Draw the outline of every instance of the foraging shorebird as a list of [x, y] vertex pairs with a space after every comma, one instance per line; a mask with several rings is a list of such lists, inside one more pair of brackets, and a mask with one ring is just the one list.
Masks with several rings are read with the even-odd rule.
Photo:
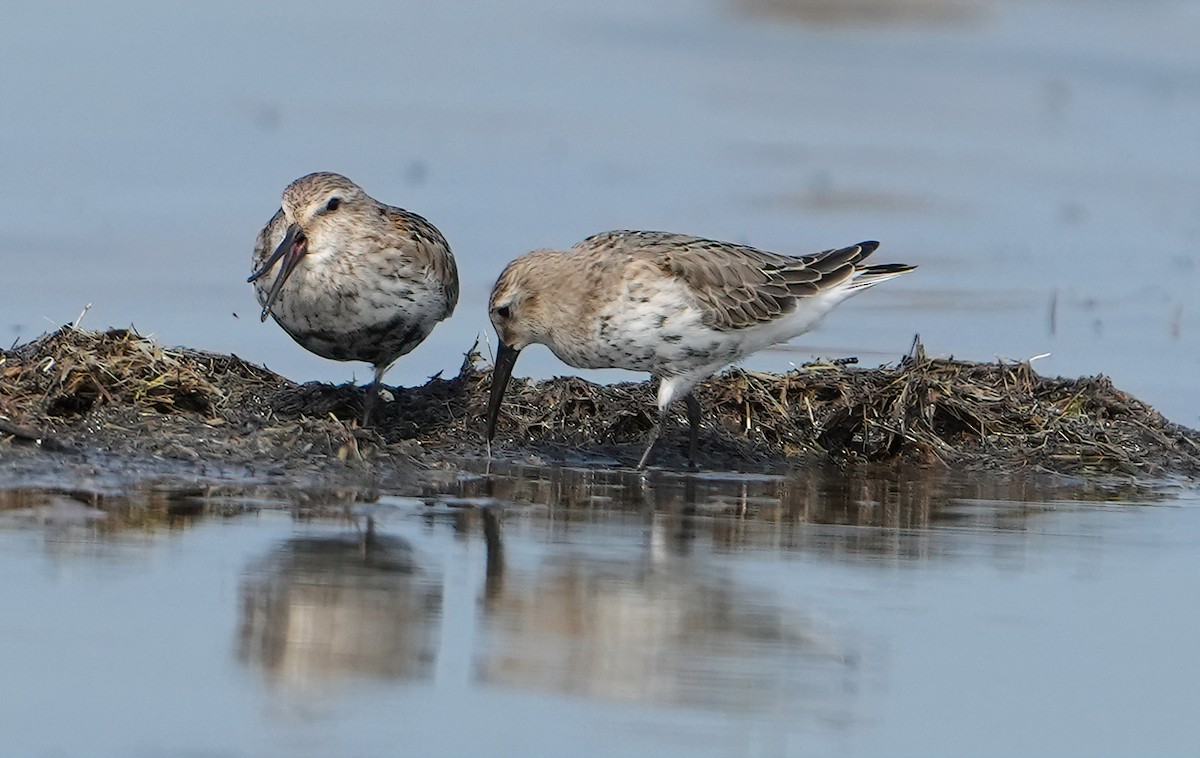
[[373, 365], [374, 377], [365, 405], [363, 423], [368, 423], [382, 377], [395, 360], [420, 344], [438, 322], [452, 315], [460, 292], [455, 260], [444, 237], [432, 224], [417, 214], [378, 202], [346, 177], [333, 173], [312, 173], [293, 182], [283, 191], [281, 207], [258, 235], [253, 256], [254, 271], [248, 279], [255, 287], [264, 323], [269, 314], [300, 345], [319, 356], [338, 361], [363, 361]]
[[499, 339], [487, 415], [487, 439], [494, 437], [502, 397], [520, 351], [533, 343], [545, 344], [561, 360], [576, 368], [619, 368], [648, 372], [659, 380], [657, 399], [659, 417], [637, 467], [646, 466], [674, 400], [685, 398], [690, 428], [689, 459], [695, 460], [701, 409], [692, 394], [694, 386], [729, 364], [759, 350], [809, 331], [835, 306], [849, 296], [916, 268], [905, 264], [862, 265], [879, 244], [873, 241], [796, 258], [751, 247], [664, 232], [613, 231], [591, 236], [567, 251], [538, 250], [510, 262], [497, 281], [490, 297], [490, 317]]

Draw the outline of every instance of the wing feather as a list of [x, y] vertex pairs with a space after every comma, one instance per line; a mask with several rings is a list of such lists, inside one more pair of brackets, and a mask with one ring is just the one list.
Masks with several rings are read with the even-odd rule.
[[844, 282], [853, 275], [863, 260], [878, 248], [878, 243], [871, 241], [803, 256], [789, 256], [761, 250], [748, 246], [664, 232], [612, 231], [592, 236], [577, 245], [576, 250], [650, 261], [667, 274], [685, 281], [705, 312], [707, 321], [715, 328], [734, 330], [772, 321], [792, 312], [800, 298], [812, 297]]
[[453, 312], [458, 302], [460, 287], [456, 263], [446, 239], [434, 225], [418, 214], [395, 207], [387, 206], [386, 211], [395, 227], [412, 242], [414, 249], [414, 257], [427, 268], [434, 280], [442, 282], [448, 317]]

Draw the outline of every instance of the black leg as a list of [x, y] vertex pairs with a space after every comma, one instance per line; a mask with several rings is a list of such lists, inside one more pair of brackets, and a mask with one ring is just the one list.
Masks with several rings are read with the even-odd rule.
[[364, 408], [362, 422], [363, 427], [369, 426], [371, 417], [378, 402], [381, 381], [382, 377], [386, 370], [387, 366], [375, 367], [374, 380], [371, 385], [367, 388], [367, 396], [364, 402]]
[[696, 457], [698, 450], [698, 444], [699, 430], [701, 422], [701, 409], [699, 404], [692, 393], [688, 393], [685, 398], [690, 431], [689, 436], [688, 459], [693, 469], [696, 465]]
[[364, 428], [370, 425], [370, 421], [374, 408], [378, 401], [379, 391], [379, 383], [375, 380], [367, 389], [367, 395], [364, 402], [364, 408], [362, 420], [362, 425]]
[[648, 445], [637, 466], [639, 470], [644, 469], [651, 458], [652, 452], [666, 422], [667, 414], [665, 410], [660, 411], [658, 421], [651, 431], [649, 436]]
[[369, 514], [366, 520], [366, 528], [363, 535], [363, 542], [364, 548], [368, 549], [374, 545], [376, 538], [376, 527], [373, 513]]

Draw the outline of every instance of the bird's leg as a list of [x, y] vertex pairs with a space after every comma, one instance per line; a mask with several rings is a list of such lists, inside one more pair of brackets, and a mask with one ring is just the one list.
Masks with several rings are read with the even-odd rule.
[[369, 427], [371, 416], [378, 399], [378, 381], [371, 384], [367, 389], [367, 395], [364, 402], [364, 407], [362, 419], [362, 427]]
[[374, 373], [374, 380], [371, 385], [367, 388], [367, 396], [364, 403], [364, 408], [362, 422], [364, 428], [369, 426], [371, 416], [378, 402], [380, 385], [382, 377], [388, 366], [376, 366]]
[[701, 422], [701, 409], [699, 404], [693, 394], [689, 392], [685, 398], [687, 410], [687, 414], [690, 430], [689, 435], [688, 458], [691, 467], [696, 468], [696, 457], [698, 450], [698, 444], [699, 430]]
[[658, 421], [652, 429], [649, 436], [648, 445], [640, 459], [636, 469], [640, 470], [644, 469], [651, 458], [652, 452], [665, 424], [667, 417], [666, 409], [660, 409]]
[[655, 446], [668, 420], [670, 408], [679, 395], [683, 394], [688, 404], [688, 418], [691, 425], [691, 435], [689, 453], [689, 460], [695, 456], [700, 415], [699, 405], [690, 393], [695, 382], [688, 377], [668, 376], [659, 378], [657, 393], [657, 403], [659, 411], [658, 421], [650, 433], [648, 445], [639, 462], [638, 469], [643, 469], [650, 460]]
[[364, 554], [369, 553], [376, 541], [376, 525], [373, 513], [369, 513], [366, 517], [366, 527], [362, 534], [362, 538], [361, 547]]

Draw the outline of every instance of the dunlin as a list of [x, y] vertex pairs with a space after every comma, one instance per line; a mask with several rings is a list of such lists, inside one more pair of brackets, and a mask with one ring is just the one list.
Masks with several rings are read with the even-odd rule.
[[690, 430], [689, 458], [695, 458], [701, 409], [691, 393], [695, 385], [729, 364], [759, 350], [810, 331], [836, 304], [853, 294], [914, 269], [906, 264], [862, 265], [879, 244], [873, 241], [796, 258], [735, 244], [663, 232], [613, 231], [592, 236], [566, 251], [535, 250], [510, 263], [496, 282], [490, 298], [490, 317], [500, 339], [487, 414], [487, 437], [493, 439], [501, 400], [520, 351], [533, 343], [545, 344], [561, 361], [578, 368], [619, 368], [648, 372], [659, 380], [657, 399], [659, 417], [638, 467], [646, 466], [673, 402], [682, 396], [686, 400]]
[[374, 366], [374, 379], [365, 405], [363, 423], [368, 423], [382, 377], [395, 360], [420, 344], [438, 322], [453, 314], [460, 290], [455, 261], [445, 238], [431, 223], [417, 214], [378, 202], [348, 178], [334, 173], [312, 173], [293, 182], [283, 191], [281, 207], [258, 235], [253, 256], [254, 271], [247, 281], [254, 283], [264, 322], [269, 314], [296, 342], [317, 355], [337, 361], [364, 361]]

